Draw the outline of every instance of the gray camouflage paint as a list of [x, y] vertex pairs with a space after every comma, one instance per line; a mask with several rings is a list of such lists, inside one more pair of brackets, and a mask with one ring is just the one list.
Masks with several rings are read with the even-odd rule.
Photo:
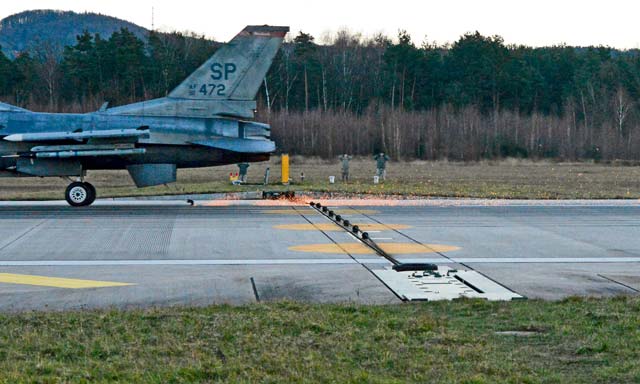
[[270, 125], [246, 120], [254, 117], [256, 94], [289, 28], [265, 26], [248, 26], [227, 44], [218, 49], [215, 54], [166, 97], [83, 114], [36, 113], [0, 102], [0, 177], [41, 176], [81, 176], [86, 169], [128, 169], [139, 187], [175, 181], [175, 168], [202, 167], [247, 162], [266, 161], [275, 149], [275, 143], [270, 141]]

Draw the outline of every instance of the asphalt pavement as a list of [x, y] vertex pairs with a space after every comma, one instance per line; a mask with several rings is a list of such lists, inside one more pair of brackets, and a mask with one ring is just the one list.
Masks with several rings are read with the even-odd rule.
[[[94, 207], [72, 208], [61, 202], [0, 202], [0, 311], [53, 310], [104, 307], [124, 308], [163, 305], [205, 305], [215, 303], [237, 304], [289, 299], [313, 302], [354, 302], [366, 304], [400, 303], [398, 296], [372, 274], [372, 270], [390, 267], [389, 263], [304, 203], [253, 201], [203, 200], [191, 207], [183, 200], [99, 200]], [[395, 201], [375, 200], [336, 200], [323, 202], [367, 231], [374, 240], [404, 262], [430, 262], [455, 268], [473, 270], [528, 298], [557, 299], [575, 295], [584, 296], [634, 295], [640, 293], [640, 206], [637, 201], [520, 201], [435, 199]]]

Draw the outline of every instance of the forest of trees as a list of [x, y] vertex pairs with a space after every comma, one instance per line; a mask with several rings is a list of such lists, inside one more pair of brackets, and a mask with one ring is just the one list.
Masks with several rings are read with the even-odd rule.
[[140, 38], [146, 41], [148, 30], [131, 22], [106, 15], [89, 12], [78, 13], [70, 11], [40, 9], [25, 11], [11, 15], [0, 20], [0, 44], [4, 53], [10, 58], [14, 58], [20, 53], [43, 44], [51, 45], [60, 53], [65, 45], [74, 45], [78, 34], [86, 30], [106, 36], [125, 28]]
[[[536, 48], [506, 45], [499, 36], [484, 36], [476, 32], [463, 35], [455, 43], [443, 45], [427, 42], [418, 45], [402, 30], [395, 41], [381, 35], [366, 37], [343, 30], [317, 41], [313, 36], [300, 32], [283, 45], [258, 96], [258, 119], [272, 124], [273, 135], [280, 149], [295, 154], [332, 157], [340, 153], [366, 155], [382, 150], [397, 158], [472, 160], [512, 156], [521, 157], [570, 159], [640, 159], [640, 54], [637, 50], [623, 51], [605, 47], [580, 47], [560, 46]], [[150, 33], [146, 43], [127, 30], [123, 29], [107, 38], [87, 33], [78, 36], [76, 45], [66, 47], [61, 55], [45, 43], [20, 54], [13, 60], [0, 55], [0, 99], [38, 111], [83, 112], [97, 109], [104, 101], [117, 105], [165, 95], [216, 50], [219, 44], [201, 37], [176, 33]]]

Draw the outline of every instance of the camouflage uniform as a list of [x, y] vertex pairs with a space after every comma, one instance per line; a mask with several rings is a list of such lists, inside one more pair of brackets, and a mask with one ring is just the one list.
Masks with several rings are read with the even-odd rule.
[[250, 165], [249, 163], [239, 163], [237, 165], [239, 169], [239, 180], [244, 183], [247, 179], [247, 171]]
[[344, 182], [348, 182], [349, 176], [349, 169], [350, 163], [349, 165], [351, 158], [353, 157], [346, 154], [339, 156], [340, 161], [341, 159], [342, 167], [342, 181]]
[[376, 160], [377, 172], [377, 176], [383, 180], [383, 182], [386, 178], [386, 162], [389, 161], [389, 157], [383, 153], [382, 152], [374, 156], [374, 160]]

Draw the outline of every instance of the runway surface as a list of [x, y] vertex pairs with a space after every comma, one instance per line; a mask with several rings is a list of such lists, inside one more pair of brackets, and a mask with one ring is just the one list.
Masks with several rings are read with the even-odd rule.
[[[390, 265], [308, 206], [259, 201], [202, 201], [191, 207], [183, 201], [104, 200], [89, 208], [70, 208], [59, 202], [0, 202], [0, 311], [165, 305], [204, 305], [214, 303], [236, 304], [284, 299], [318, 302], [399, 303], [399, 299], [370, 272]], [[593, 296], [632, 295], [640, 293], [640, 208], [637, 201], [553, 201], [444, 200], [386, 201], [347, 200], [325, 202], [346, 218], [366, 229], [375, 240], [402, 261], [426, 261], [457, 268], [474, 270], [529, 298], [558, 299], [573, 295]]]

